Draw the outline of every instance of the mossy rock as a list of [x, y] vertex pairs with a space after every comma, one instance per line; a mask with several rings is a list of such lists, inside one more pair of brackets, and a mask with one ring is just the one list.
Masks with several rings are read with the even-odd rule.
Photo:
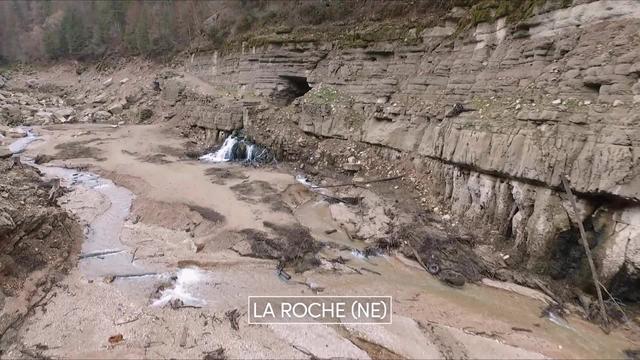
[[232, 160], [245, 159], [247, 151], [247, 147], [245, 143], [241, 141], [238, 141], [232, 148]]

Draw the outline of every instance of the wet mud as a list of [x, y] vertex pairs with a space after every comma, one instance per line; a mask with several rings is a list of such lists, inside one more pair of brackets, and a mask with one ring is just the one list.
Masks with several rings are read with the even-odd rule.
[[[179, 147], [181, 142], [168, 138], [165, 130], [144, 126], [121, 129], [91, 129], [122, 138], [120, 142], [95, 143], [106, 160], [53, 161], [45, 165], [71, 189], [60, 200], [61, 205], [80, 219], [87, 229], [79, 266], [63, 278], [54, 298], [46, 304], [46, 311], [36, 310], [15, 335], [13, 345], [8, 345], [9, 357], [18, 353], [18, 346], [53, 357], [148, 357], [201, 358], [210, 354], [231, 357], [343, 357], [398, 358], [423, 357], [467, 358], [487, 357], [522, 358], [591, 356], [612, 357], [632, 345], [620, 334], [604, 337], [598, 329], [572, 315], [566, 316], [571, 330], [539, 316], [545, 304], [539, 300], [504, 290], [471, 283], [485, 274], [485, 269], [467, 251], [469, 241], [410, 226], [402, 237], [387, 229], [400, 229], [404, 218], [390, 209], [386, 201], [365, 190], [326, 192], [314, 191], [284, 171], [225, 164], [225, 169], [239, 177], [223, 175], [225, 185], [212, 183], [211, 178], [218, 176], [209, 165], [194, 161], [174, 161], [175, 154], [166, 156], [170, 163], [147, 162], [126, 153], [143, 154], [155, 153], [159, 145]], [[387, 294], [394, 297], [394, 325], [382, 327], [345, 326], [342, 330], [323, 325], [300, 327], [247, 325], [246, 301], [249, 295], [310, 295], [319, 293], [333, 295]], [[431, 266], [435, 256], [440, 271], [434, 277], [409, 255], [403, 256], [397, 243], [410, 239], [418, 251], [434, 255], [419, 259]], [[57, 144], [72, 141], [75, 130], [43, 134], [48, 141], [36, 142], [32, 153], [51, 153]], [[437, 275], [451, 269], [466, 278], [463, 288], [450, 286]], [[273, 211], [274, 198], [289, 211]], [[100, 230], [108, 225], [119, 233], [108, 235]], [[331, 198], [352, 198], [358, 201], [337, 202]], [[64, 168], [86, 166], [84, 172]]]

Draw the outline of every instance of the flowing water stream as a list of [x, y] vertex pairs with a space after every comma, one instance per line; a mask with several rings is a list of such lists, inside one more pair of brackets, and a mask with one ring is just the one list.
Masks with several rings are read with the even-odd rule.
[[133, 256], [132, 250], [121, 243], [120, 238], [125, 220], [127, 219], [134, 195], [127, 189], [116, 185], [111, 181], [89, 172], [82, 172], [72, 169], [50, 166], [37, 166], [47, 177], [62, 179], [62, 184], [73, 189], [81, 187], [87, 190], [96, 192], [106, 199], [108, 206], [106, 210], [95, 217], [87, 226], [85, 230], [85, 240], [82, 245], [79, 266], [82, 272], [89, 277], [117, 276], [128, 275], [132, 276], [148, 274], [150, 272], [132, 260]]
[[[125, 222], [129, 216], [134, 194], [129, 190], [93, 173], [55, 166], [36, 165], [30, 158], [24, 161], [36, 167], [48, 178], [56, 178], [61, 180], [61, 185], [72, 189], [78, 196], [77, 201], [88, 204], [92, 203], [93, 199], [88, 193], [93, 192], [98, 193], [106, 202], [106, 209], [88, 221], [85, 230], [85, 238], [82, 244], [78, 267], [82, 274], [89, 279], [104, 278], [134, 280], [147, 277], [152, 278], [161, 278], [174, 281], [174, 287], [163, 290], [159, 299], [153, 302], [152, 306], [163, 306], [177, 299], [184, 305], [200, 307], [205, 305], [206, 301], [198, 299], [188, 291], [207, 277], [206, 272], [193, 268], [179, 269], [173, 277], [166, 267], [158, 270], [157, 266], [152, 270], [135, 260], [135, 250], [121, 243], [121, 236]], [[33, 142], [40, 139], [34, 131], [28, 129], [25, 136], [12, 143], [10, 147], [12, 152], [21, 153]]]
[[[212, 283], [234, 284], [236, 280], [244, 286], [255, 280], [250, 272], [235, 274], [243, 278], [222, 280], [222, 272], [194, 267], [175, 269], [175, 265], [151, 264], [133, 259], [135, 250], [121, 242], [121, 234], [129, 216], [131, 205], [135, 197], [131, 191], [93, 173], [53, 166], [35, 165], [48, 177], [61, 179], [62, 184], [75, 192], [75, 201], [90, 207], [97, 194], [108, 204], [93, 219], [88, 219], [78, 267], [83, 276], [89, 279], [115, 276], [128, 296], [138, 293], [145, 297], [159, 281], [171, 282], [148, 305], [155, 307], [174, 306], [179, 299], [179, 306], [198, 307], [209, 307], [237, 293], [224, 293]], [[369, 278], [365, 284], [362, 276], [340, 276], [319, 274], [315, 275], [327, 289], [361, 288], [365, 291], [375, 292], [396, 289], [415, 289], [416, 294], [426, 291], [429, 295], [445, 300], [452, 308], [471, 309], [479, 316], [501, 319], [522, 327], [529, 327], [531, 323], [539, 323], [539, 330], [552, 334], [563, 343], [576, 343], [582, 348], [596, 350], [600, 347], [611, 347], [603, 339], [584, 331], [584, 326], [578, 324], [572, 329], [550, 320], [539, 319], [539, 304], [528, 298], [505, 295], [503, 291], [476, 285], [469, 285], [463, 290], [451, 289], [424, 273], [421, 269], [409, 266], [398, 257], [390, 256], [365, 257], [340, 229], [329, 235], [324, 232], [328, 225], [334, 226], [324, 201], [310, 201], [295, 212], [294, 216], [318, 237], [345, 245], [350, 244], [353, 251], [345, 251], [340, 255], [349, 260], [350, 266], [361, 270]], [[229, 137], [220, 149], [202, 161], [233, 161], [233, 148], [240, 140]], [[33, 131], [25, 130], [28, 135], [11, 144], [11, 149], [16, 153], [23, 152], [30, 143], [39, 139]], [[305, 177], [297, 177], [297, 181], [318, 192], [323, 189], [316, 189]], [[254, 156], [257, 148], [249, 145], [246, 149], [246, 156]], [[509, 302], [504, 303], [505, 298], [511, 298]], [[416, 312], [426, 311], [418, 308]]]
[[25, 134], [25, 136], [14, 141], [9, 145], [9, 149], [12, 153], [17, 154], [21, 153], [26, 149], [29, 144], [39, 139], [37, 135], [32, 129], [28, 128], [17, 128], [16, 130]]
[[221, 147], [216, 151], [203, 155], [199, 158], [201, 161], [217, 163], [218, 162], [241, 161], [249, 162], [260, 159], [267, 153], [266, 149], [255, 144], [245, 139], [230, 134], [224, 141]]
[[[126, 274], [146, 274], [145, 270], [134, 263], [129, 249], [120, 242], [120, 235], [125, 221], [129, 214], [129, 210], [134, 196], [129, 190], [115, 185], [112, 181], [102, 178], [95, 174], [60, 167], [36, 165], [29, 159], [24, 160], [38, 168], [46, 177], [60, 179], [62, 185], [74, 188], [81, 187], [98, 193], [105, 198], [109, 205], [105, 211], [97, 215], [87, 226], [85, 230], [85, 240], [82, 245], [79, 267], [87, 277], [115, 276]], [[29, 144], [40, 139], [32, 129], [26, 129], [18, 128], [26, 133], [26, 136], [19, 139], [10, 144], [9, 148], [15, 155], [24, 152]]]
[[233, 160], [233, 155], [232, 151], [234, 146], [238, 143], [238, 139], [232, 136], [228, 136], [224, 141], [221, 147], [217, 151], [203, 155], [199, 159], [203, 161], [212, 162], [225, 162]]

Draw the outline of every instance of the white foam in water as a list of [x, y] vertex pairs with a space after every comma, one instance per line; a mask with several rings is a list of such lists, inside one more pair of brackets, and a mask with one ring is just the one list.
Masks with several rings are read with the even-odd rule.
[[325, 189], [314, 184], [304, 175], [300, 174], [301, 175], [296, 175], [295, 180], [300, 183], [309, 188], [311, 191], [319, 193], [325, 195], [330, 195], [326, 188]]
[[295, 180], [296, 178], [296, 181], [308, 187], [314, 187], [314, 185], [303, 175], [296, 175]]
[[552, 322], [559, 326], [572, 330], [576, 330], [568, 324], [568, 322], [556, 314], [552, 312], [551, 311], [548, 315], [548, 319]]
[[199, 159], [203, 161], [214, 162], [226, 162], [231, 160], [232, 156], [232, 152], [233, 146], [239, 141], [235, 138], [229, 135], [225, 140], [221, 148], [215, 152], [202, 155]]
[[206, 274], [201, 270], [193, 268], [184, 268], [179, 270], [178, 269], [175, 285], [173, 288], [163, 290], [160, 298], [152, 303], [152, 306], [157, 307], [163, 307], [176, 300], [180, 300], [185, 306], [201, 307], [206, 305], [206, 301], [198, 298], [189, 293], [189, 290], [206, 278]]
[[253, 159], [253, 155], [256, 146], [253, 144], [251, 144], [247, 146], [246, 153], [246, 159], [244, 160], [250, 161]]
[[26, 134], [26, 136], [17, 140], [13, 142], [9, 145], [9, 150], [15, 154], [23, 152], [30, 143], [38, 139], [37, 135], [30, 129], [18, 128], [18, 130]]

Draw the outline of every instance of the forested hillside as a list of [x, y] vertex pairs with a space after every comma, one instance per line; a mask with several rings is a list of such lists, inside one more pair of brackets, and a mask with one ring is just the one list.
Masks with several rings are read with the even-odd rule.
[[440, 20], [445, 11], [454, 6], [473, 6], [470, 22], [484, 21], [489, 17], [511, 13], [525, 14], [540, 0], [446, 0], [412, 1], [406, 0], [386, 2], [369, 0], [304, 0], [300, 1], [232, 0], [208, 1], [184, 0], [141, 1], [129, 0], [73, 1], [44, 0], [39, 1], [8, 0], [0, 2], [0, 61], [54, 60], [64, 58], [84, 60], [100, 58], [108, 54], [155, 56], [174, 53], [190, 46], [206, 44], [216, 46], [229, 39], [242, 39], [246, 34], [263, 31], [269, 28], [280, 27], [286, 31], [305, 26], [315, 26], [326, 23], [347, 24], [379, 23], [386, 20], [397, 19], [406, 25], [422, 27], [433, 21]]
[[150, 2], [128, 1], [23, 1], [13, 0], [0, 2], [0, 13], [2, 17], [0, 24], [0, 53], [5, 60], [54, 59], [65, 57], [81, 58], [86, 57], [98, 57], [110, 51], [115, 51], [130, 54], [149, 54], [168, 51], [179, 48], [195, 35], [196, 27], [202, 20], [202, 15], [211, 4], [197, 1], [172, 1]]

